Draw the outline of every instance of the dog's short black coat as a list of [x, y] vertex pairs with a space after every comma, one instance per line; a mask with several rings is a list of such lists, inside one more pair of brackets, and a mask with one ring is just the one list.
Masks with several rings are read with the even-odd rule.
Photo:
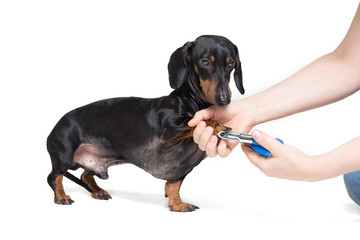
[[93, 175], [103, 179], [108, 179], [107, 167], [117, 164], [131, 163], [145, 170], [157, 178], [168, 180], [165, 191], [170, 198], [168, 203], [172, 211], [192, 211], [198, 207], [183, 203], [180, 198], [176, 200], [181, 183], [185, 176], [206, 157], [205, 153], [199, 149], [192, 139], [192, 129], [187, 126], [188, 122], [196, 112], [213, 104], [224, 106], [231, 102], [231, 93], [229, 87], [230, 74], [234, 69], [234, 77], [237, 88], [243, 94], [242, 74], [240, 61], [237, 47], [226, 38], [217, 36], [204, 35], [178, 49], [172, 54], [168, 66], [170, 84], [174, 91], [168, 96], [152, 99], [132, 97], [117, 98], [102, 100], [76, 109], [63, 116], [51, 132], [47, 140], [47, 146], [52, 162], [52, 171], [48, 177], [48, 182], [55, 194], [55, 202], [61, 204], [69, 204], [73, 202], [69, 196], [65, 195], [62, 184], [62, 176], [70, 169], [74, 170], [80, 167], [86, 170], [81, 178], [93, 192], [92, 196], [101, 199], [109, 199], [110, 195], [96, 185]]

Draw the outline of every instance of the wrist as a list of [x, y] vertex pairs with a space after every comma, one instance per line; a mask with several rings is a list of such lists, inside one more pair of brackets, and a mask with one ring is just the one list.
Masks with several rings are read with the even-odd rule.
[[256, 101], [257, 100], [252, 97], [251, 97], [238, 101], [242, 104], [239, 107], [239, 109], [243, 109], [243, 111], [241, 111], [243, 115], [242, 117], [247, 119], [249, 123], [250, 128], [261, 123], [266, 122], [266, 119], [264, 119], [265, 114], [263, 114], [264, 110], [263, 106]]
[[256, 107], [252, 101], [248, 98], [244, 98], [246, 99], [237, 100], [232, 102], [229, 111], [235, 113], [234, 117], [234, 123], [238, 123], [238, 126], [231, 126], [235, 129], [233, 130], [244, 132], [242, 133], [249, 132], [257, 123], [257, 112]]
[[320, 156], [316, 156], [308, 157], [307, 172], [308, 172], [308, 181], [314, 182], [324, 180], [333, 177], [331, 173], [331, 170], [332, 166], [330, 166], [328, 161], [326, 161], [326, 157], [323, 155], [318, 155]]

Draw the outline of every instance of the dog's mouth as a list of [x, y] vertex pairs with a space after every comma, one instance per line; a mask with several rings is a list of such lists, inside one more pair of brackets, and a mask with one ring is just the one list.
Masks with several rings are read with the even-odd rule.
[[200, 79], [200, 84], [203, 93], [202, 96], [204, 100], [205, 101], [211, 104], [220, 106], [224, 106], [228, 105], [231, 101], [231, 92], [229, 87], [227, 83], [225, 84], [217, 84], [215, 80], [209, 79], [205, 79], [207, 80]]
[[209, 103], [213, 105], [221, 106], [225, 106], [229, 104], [231, 101], [231, 93], [227, 92], [218, 92], [214, 95], [216, 96], [212, 95], [211, 95], [204, 93], [203, 96], [204, 101]]

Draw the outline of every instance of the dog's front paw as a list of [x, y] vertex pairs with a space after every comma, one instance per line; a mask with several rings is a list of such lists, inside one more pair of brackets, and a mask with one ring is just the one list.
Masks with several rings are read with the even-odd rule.
[[106, 191], [102, 189], [101, 190], [91, 193], [91, 196], [96, 199], [107, 200], [111, 199], [112, 198], [110, 194]]
[[195, 209], [199, 209], [200, 208], [196, 206], [191, 204], [185, 203], [181, 201], [181, 202], [174, 203], [170, 205], [169, 204], [169, 208], [171, 211], [182, 212], [191, 212], [197, 210]]

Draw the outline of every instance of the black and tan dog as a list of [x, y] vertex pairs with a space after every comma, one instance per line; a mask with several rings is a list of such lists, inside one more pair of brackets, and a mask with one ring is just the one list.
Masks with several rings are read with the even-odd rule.
[[70, 204], [74, 202], [64, 191], [62, 181], [64, 175], [70, 178], [74, 177], [66, 171], [74, 170], [80, 167], [85, 170], [78, 182], [90, 191], [93, 198], [100, 199], [111, 199], [109, 193], [99, 187], [95, 182], [94, 175], [102, 179], [108, 179], [107, 169], [111, 166], [124, 163], [131, 163], [141, 168], [157, 178], [167, 180], [165, 187], [165, 196], [169, 196], [169, 208], [173, 211], [193, 211], [199, 207], [182, 202], [179, 194], [180, 186], [186, 175], [206, 157], [205, 153], [199, 149], [192, 139], [192, 129], [187, 126], [188, 122], [196, 112], [213, 104], [224, 106], [230, 103], [231, 93], [229, 86], [230, 74], [234, 69], [234, 77], [237, 88], [243, 95], [242, 75], [241, 66], [237, 47], [225, 37], [205, 35], [198, 38], [193, 42], [188, 42], [173, 53], [168, 66], [170, 84], [174, 91], [168, 96], [152, 99], [148, 99], [133, 97], [117, 98], [102, 100], [76, 109], [63, 116], [51, 132], [47, 140], [47, 146], [52, 162], [52, 171], [48, 177], [48, 182], [55, 194], [55, 203], [62, 204]]

